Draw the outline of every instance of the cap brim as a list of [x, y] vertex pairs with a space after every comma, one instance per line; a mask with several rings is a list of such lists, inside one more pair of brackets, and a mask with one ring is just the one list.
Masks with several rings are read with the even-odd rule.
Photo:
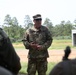
[[36, 17], [38, 18], [33, 18], [36, 19], [43, 19], [40, 17]]

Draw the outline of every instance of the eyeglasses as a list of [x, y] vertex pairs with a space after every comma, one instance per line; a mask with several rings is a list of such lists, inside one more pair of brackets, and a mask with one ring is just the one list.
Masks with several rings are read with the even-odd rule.
[[35, 19], [35, 21], [42, 21], [42, 19]]

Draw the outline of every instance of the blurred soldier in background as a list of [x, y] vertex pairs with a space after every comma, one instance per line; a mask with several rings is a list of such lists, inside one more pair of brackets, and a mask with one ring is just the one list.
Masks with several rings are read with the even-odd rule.
[[16, 52], [15, 51], [15, 50], [8, 36], [1, 27], [0, 29], [0, 66], [1, 66], [7, 69], [12, 72], [12, 73], [16, 75], [17, 73], [18, 75], [18, 73], [21, 68], [20, 59]]
[[49, 74], [50, 75], [76, 75], [76, 59], [68, 59], [68, 57], [71, 52], [71, 50], [69, 46], [68, 45], [64, 51], [65, 53], [63, 57], [63, 61], [58, 63], [58, 64], [54, 66], [54, 67]]
[[28, 68], [27, 69], [28, 75], [36, 75], [36, 70], [38, 73], [38, 75], [46, 75], [47, 67], [47, 57], [49, 57], [48, 50], [47, 49], [51, 46], [53, 38], [52, 40], [52, 36], [50, 32], [46, 27], [41, 25], [42, 21], [42, 18], [40, 14], [36, 14], [38, 15], [34, 15], [33, 18], [34, 26], [26, 31], [24, 35], [23, 42], [24, 45], [26, 49], [29, 49], [28, 58]]

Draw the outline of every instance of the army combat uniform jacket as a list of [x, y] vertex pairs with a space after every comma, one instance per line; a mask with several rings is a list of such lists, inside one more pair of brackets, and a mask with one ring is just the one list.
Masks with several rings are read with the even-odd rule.
[[[49, 57], [47, 49], [51, 46], [52, 42], [52, 40], [53, 40], [50, 32], [46, 27], [42, 26], [41, 25], [40, 29], [36, 29], [33, 25], [33, 27], [27, 30], [24, 35], [23, 42], [23, 43], [27, 50], [28, 48], [29, 50], [29, 52], [28, 57], [31, 58], [42, 58], [47, 57], [45, 58]], [[42, 50], [38, 50], [31, 47], [30, 46], [29, 44], [31, 43], [32, 41], [34, 43], [42, 46]]]

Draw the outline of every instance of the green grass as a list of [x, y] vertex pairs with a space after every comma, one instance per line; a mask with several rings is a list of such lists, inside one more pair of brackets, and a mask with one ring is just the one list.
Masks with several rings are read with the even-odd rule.
[[[46, 73], [46, 75], [50, 74], [49, 73], [52, 69], [57, 63], [53, 62], [49, 62], [48, 65], [48, 69]], [[21, 63], [22, 65], [22, 67], [20, 71], [22, 73], [27, 73], [27, 63], [23, 62]], [[36, 73], [36, 75], [37, 75], [37, 74]]]
[[16, 51], [17, 50], [25, 50], [25, 48], [22, 42], [15, 42], [17, 43], [12, 43]]
[[20, 71], [22, 73], [27, 73], [27, 63], [21, 62], [21, 65], [22, 67]]
[[76, 49], [76, 47], [74, 46], [72, 46], [72, 40], [53, 40], [53, 42], [49, 49], [50, 50], [55, 50], [53, 49], [57, 50], [61, 50], [65, 49], [66, 46], [70, 46], [71, 48]]
[[49, 73], [52, 69], [57, 63], [53, 62], [49, 62], [48, 65], [48, 69], [46, 73], [46, 75], [50, 74]]

